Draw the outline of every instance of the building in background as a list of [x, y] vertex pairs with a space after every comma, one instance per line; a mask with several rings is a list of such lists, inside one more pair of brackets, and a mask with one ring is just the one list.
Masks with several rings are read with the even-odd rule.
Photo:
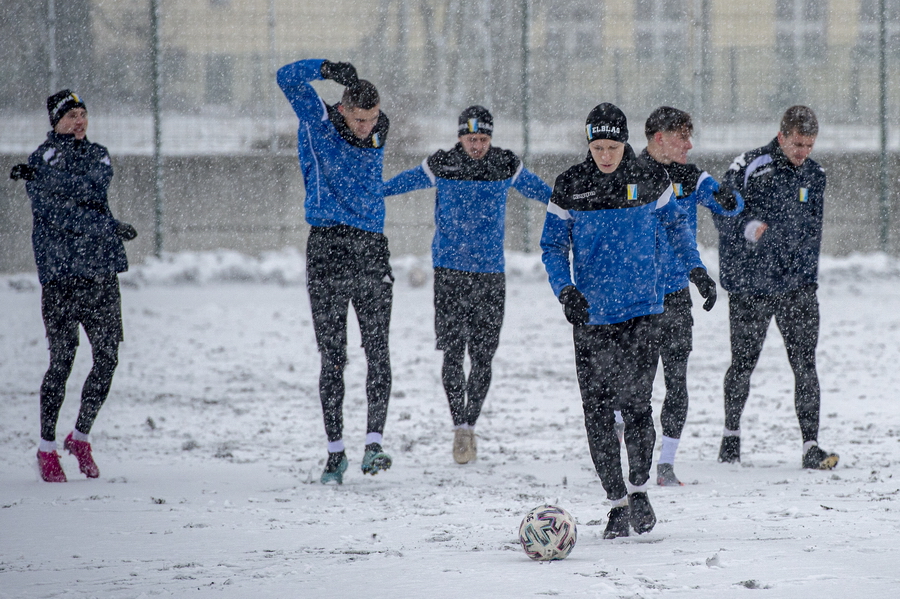
[[[770, 141], [783, 110], [793, 104], [813, 105], [822, 123], [816, 154], [855, 153], [853, 160], [837, 160], [829, 181], [835, 194], [873, 180], [879, 142], [879, 0], [777, 0], [738, 3], [728, 0], [400, 0], [160, 0], [162, 151], [165, 157], [166, 250], [225, 248], [254, 252], [303, 243], [302, 188], [296, 166], [296, 120], [275, 84], [276, 68], [304, 56], [348, 60], [379, 86], [392, 126], [386, 157], [386, 175], [410, 166], [412, 159], [455, 141], [452, 125], [461, 107], [477, 103], [489, 106], [499, 124], [496, 144], [526, 154], [537, 173], [552, 181], [557, 168], [583, 153], [582, 119], [598, 101], [614, 101], [637, 123], [659, 104], [675, 105], [691, 112], [697, 125], [694, 154], [724, 168], [735, 153]], [[0, 29], [0, 112], [5, 124], [0, 140], [0, 166], [24, 156], [43, 140], [48, 125], [43, 100], [62, 86], [78, 90], [96, 110], [91, 133], [117, 157], [116, 189], [110, 190], [113, 207], [145, 230], [153, 226], [147, 158], [153, 151], [150, 0], [5, 0]], [[847, 230], [826, 239], [826, 252], [885, 247], [867, 231], [880, 228], [875, 187], [850, 208], [836, 202], [826, 218]], [[12, 186], [0, 182], [0, 272], [30, 262], [19, 254], [31, 223]], [[403, 209], [388, 209], [388, 227], [399, 227], [396, 252], [426, 252], [432, 224], [427, 204], [413, 194], [402, 199]], [[900, 0], [886, 0], [888, 115], [893, 124], [900, 120]], [[510, 212], [508, 244], [515, 249], [534, 247], [541, 217], [523, 201]], [[887, 143], [893, 154], [890, 181], [896, 198], [900, 127], [891, 128]], [[317, 85], [327, 101], [338, 101], [338, 87], [326, 82]], [[149, 233], [132, 245], [138, 253], [150, 254]], [[636, 127], [631, 140], [640, 148], [643, 139]], [[900, 236], [891, 234], [891, 247], [900, 250]]]

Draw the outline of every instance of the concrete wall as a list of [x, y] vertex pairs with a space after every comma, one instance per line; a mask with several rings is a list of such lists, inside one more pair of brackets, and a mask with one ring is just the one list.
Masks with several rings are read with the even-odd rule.
[[[292, 246], [304, 249], [308, 227], [303, 220], [303, 186], [295, 154], [253, 156], [169, 158], [165, 164], [165, 251], [198, 251], [226, 248], [250, 254]], [[813, 155], [825, 168], [829, 176], [827, 195], [824, 252], [834, 255], [879, 250], [878, 156], [860, 153], [841, 156], [819, 153]], [[147, 157], [112, 157], [115, 174], [110, 191], [110, 205], [117, 218], [135, 224], [140, 237], [126, 245], [131, 263], [140, 263], [153, 252], [153, 207], [152, 160]], [[34, 271], [30, 240], [31, 214], [23, 183], [10, 181], [7, 174], [12, 165], [25, 160], [26, 156], [0, 156], [0, 273]], [[393, 255], [428, 254], [433, 230], [433, 191], [423, 191], [387, 199], [386, 229]], [[507, 248], [537, 250], [543, 218], [542, 206], [512, 191], [507, 217]], [[581, 159], [583, 155], [543, 156], [530, 161], [530, 168], [552, 185], [557, 174]], [[890, 253], [900, 253], [896, 184], [900, 170], [897, 155], [891, 161], [891, 178], [895, 186], [891, 204]], [[385, 178], [420, 163], [423, 157], [387, 152]], [[696, 154], [692, 159], [719, 179], [733, 156]], [[699, 242], [714, 246], [717, 238], [707, 211], [701, 211]]]

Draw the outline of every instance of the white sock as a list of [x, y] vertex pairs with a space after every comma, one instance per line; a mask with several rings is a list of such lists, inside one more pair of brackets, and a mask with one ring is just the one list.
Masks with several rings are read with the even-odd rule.
[[614, 412], [615, 422], [618, 423], [624, 423], [624, 418], [623, 420], [622, 414], [620, 410], [615, 410]]
[[471, 426], [466, 423], [465, 423], [458, 425], [454, 426], [454, 430], [461, 430], [474, 429], [474, 426]]
[[658, 463], [674, 464], [674, 461], [680, 439], [662, 436], [662, 443], [660, 455]]
[[72, 435], [73, 440], [79, 441], [88, 442], [89, 438], [89, 435], [81, 432], [73, 428]]
[[740, 437], [741, 433], [740, 429], [734, 430], [730, 430], [724, 427], [723, 432], [723, 437], [729, 437], [731, 436], [736, 437]]
[[611, 500], [610, 502], [611, 508], [624, 507], [629, 505], [628, 498], [627, 495], [617, 500]]
[[381, 433], [373, 432], [368, 432], [365, 439], [365, 444], [367, 445], [371, 444], [376, 443], [380, 445], [383, 441], [383, 437]]
[[327, 444], [329, 454], [330, 453], [336, 453], [344, 451], [345, 447], [342, 439], [334, 441]]
[[808, 441], [803, 444], [803, 450], [802, 450], [804, 457], [811, 447], [816, 446], [818, 445], [816, 440], [812, 440], [814, 441]]
[[645, 493], [649, 490], [649, 480], [643, 484], [639, 486], [632, 485], [630, 482], [626, 481], [626, 485], [629, 495], [640, 492]]
[[41, 438], [39, 446], [39, 452], [50, 453], [57, 451], [57, 441], [50, 441], [42, 439]]

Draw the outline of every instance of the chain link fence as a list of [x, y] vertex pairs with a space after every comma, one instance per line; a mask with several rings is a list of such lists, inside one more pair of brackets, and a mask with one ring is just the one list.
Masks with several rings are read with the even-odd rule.
[[[653, 108], [666, 103], [689, 110], [697, 123], [694, 155], [717, 161], [770, 141], [783, 110], [794, 103], [813, 106], [823, 125], [816, 152], [833, 156], [835, 164], [870, 160], [881, 151], [881, 68], [879, 43], [884, 2], [887, 82], [896, 82], [900, 73], [900, 0], [782, 0], [738, 6], [724, 0], [438, 0], [357, 2], [350, 0], [159, 0], [160, 84], [159, 92], [166, 204], [165, 249], [201, 249], [219, 244], [253, 252], [278, 243], [299, 244], [303, 241], [302, 186], [295, 164], [296, 121], [274, 80], [277, 67], [304, 57], [353, 61], [362, 76], [377, 83], [392, 121], [385, 175], [413, 166], [428, 152], [454, 144], [456, 114], [472, 103], [488, 105], [497, 120], [496, 144], [525, 154], [536, 170], [550, 182], [564, 165], [582, 157], [582, 119], [600, 100], [618, 103], [630, 118], [634, 146], [642, 147], [641, 123]], [[120, 210], [152, 229], [152, 187], [146, 179], [154, 149], [151, 0], [5, 0], [0, 53], [0, 112], [6, 125], [0, 135], [0, 155], [6, 163], [20, 159], [40, 144], [48, 128], [44, 100], [51, 93], [68, 86], [85, 98], [91, 115], [90, 138], [109, 147], [118, 167], [112, 195]], [[427, 252], [431, 207], [425, 195], [392, 201], [388, 225], [402, 227], [397, 246], [403, 251]], [[19, 189], [3, 184], [4, 223], [15, 236], [30, 226]], [[533, 247], [541, 215], [524, 209], [510, 211], [516, 249]], [[895, 124], [900, 116], [900, 85], [887, 85], [887, 121]], [[327, 102], [338, 101], [340, 89], [331, 82], [315, 83]], [[888, 129], [888, 149], [900, 150], [900, 128]], [[890, 165], [891, 194], [897, 187], [896, 168]], [[149, 245], [136, 245], [138, 255], [153, 251]], [[256, 240], [250, 230], [273, 232]]]

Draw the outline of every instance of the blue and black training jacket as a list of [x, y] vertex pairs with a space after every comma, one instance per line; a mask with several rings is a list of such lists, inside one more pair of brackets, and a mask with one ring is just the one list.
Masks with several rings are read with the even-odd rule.
[[305, 185], [305, 218], [310, 225], [325, 227], [344, 225], [376, 233], [383, 233], [385, 212], [383, 190], [383, 148], [389, 128], [388, 118], [382, 112], [370, 136], [364, 139], [355, 138], [335, 106], [327, 106], [308, 82], [322, 79], [321, 72], [322, 59], [307, 59], [284, 66], [277, 72], [277, 81], [299, 119], [298, 138], [298, 154]]
[[658, 237], [665, 234], [677, 257], [689, 270], [703, 265], [697, 251], [695, 237], [687, 223], [687, 215], [674, 200], [671, 183], [662, 166], [635, 155], [630, 145], [626, 144], [624, 158], [615, 172], [606, 175], [599, 170], [589, 153], [584, 161], [568, 169], [557, 178], [548, 207], [541, 242], [544, 262], [553, 291], [558, 296], [565, 287], [574, 284], [589, 302], [589, 324], [600, 325], [623, 322], [639, 316], [663, 313], [662, 266], [658, 251]]
[[128, 262], [122, 240], [117, 234], [119, 222], [113, 216], [108, 203], [107, 192], [113, 176], [113, 170], [108, 151], [104, 146], [90, 142], [87, 138], [78, 141], [72, 134], [60, 134], [50, 130], [46, 139], [29, 158], [28, 164], [36, 169], [35, 178], [26, 183], [26, 189], [31, 202], [33, 221], [32, 241], [39, 280], [42, 285], [55, 280], [75, 278], [95, 279], [115, 275], [128, 269]]
[[[737, 156], [723, 179], [723, 183], [739, 191], [744, 196], [745, 208], [736, 218], [713, 217], [719, 234], [720, 279], [722, 285], [727, 291], [752, 295], [770, 295], [788, 292], [817, 282], [819, 258], [822, 236], [824, 196], [826, 185], [825, 169], [808, 157], [799, 167], [792, 164], [782, 151], [776, 137], [768, 145]], [[757, 242], [751, 242], [744, 237], [744, 228], [752, 220], [763, 222], [768, 226]]]
[[[713, 213], [725, 217], [735, 216], [743, 210], [744, 202], [740, 194], [736, 194], [736, 205], [730, 211], [721, 206], [714, 196], [720, 189], [720, 184], [708, 172], [703, 171], [694, 164], [682, 164], [673, 162], [669, 164], [659, 163], [669, 176], [676, 202], [687, 213], [687, 224], [696, 237], [697, 229], [697, 205], [703, 205]], [[681, 263], [664, 235], [660, 239], [660, 257], [662, 262], [663, 286], [665, 295], [686, 288], [689, 283], [689, 269]], [[641, 154], [646, 160], [656, 162], [645, 149]]]
[[415, 190], [436, 187], [435, 216], [436, 229], [432, 245], [433, 266], [469, 272], [490, 273], [503, 273], [505, 268], [504, 253], [505, 218], [508, 193], [511, 186], [528, 198], [547, 203], [552, 189], [536, 175], [524, 167], [520, 159], [511, 151], [492, 146], [482, 159], [472, 159], [458, 142], [450, 151], [440, 150], [424, 160], [419, 166], [400, 173], [385, 183], [385, 197]]

